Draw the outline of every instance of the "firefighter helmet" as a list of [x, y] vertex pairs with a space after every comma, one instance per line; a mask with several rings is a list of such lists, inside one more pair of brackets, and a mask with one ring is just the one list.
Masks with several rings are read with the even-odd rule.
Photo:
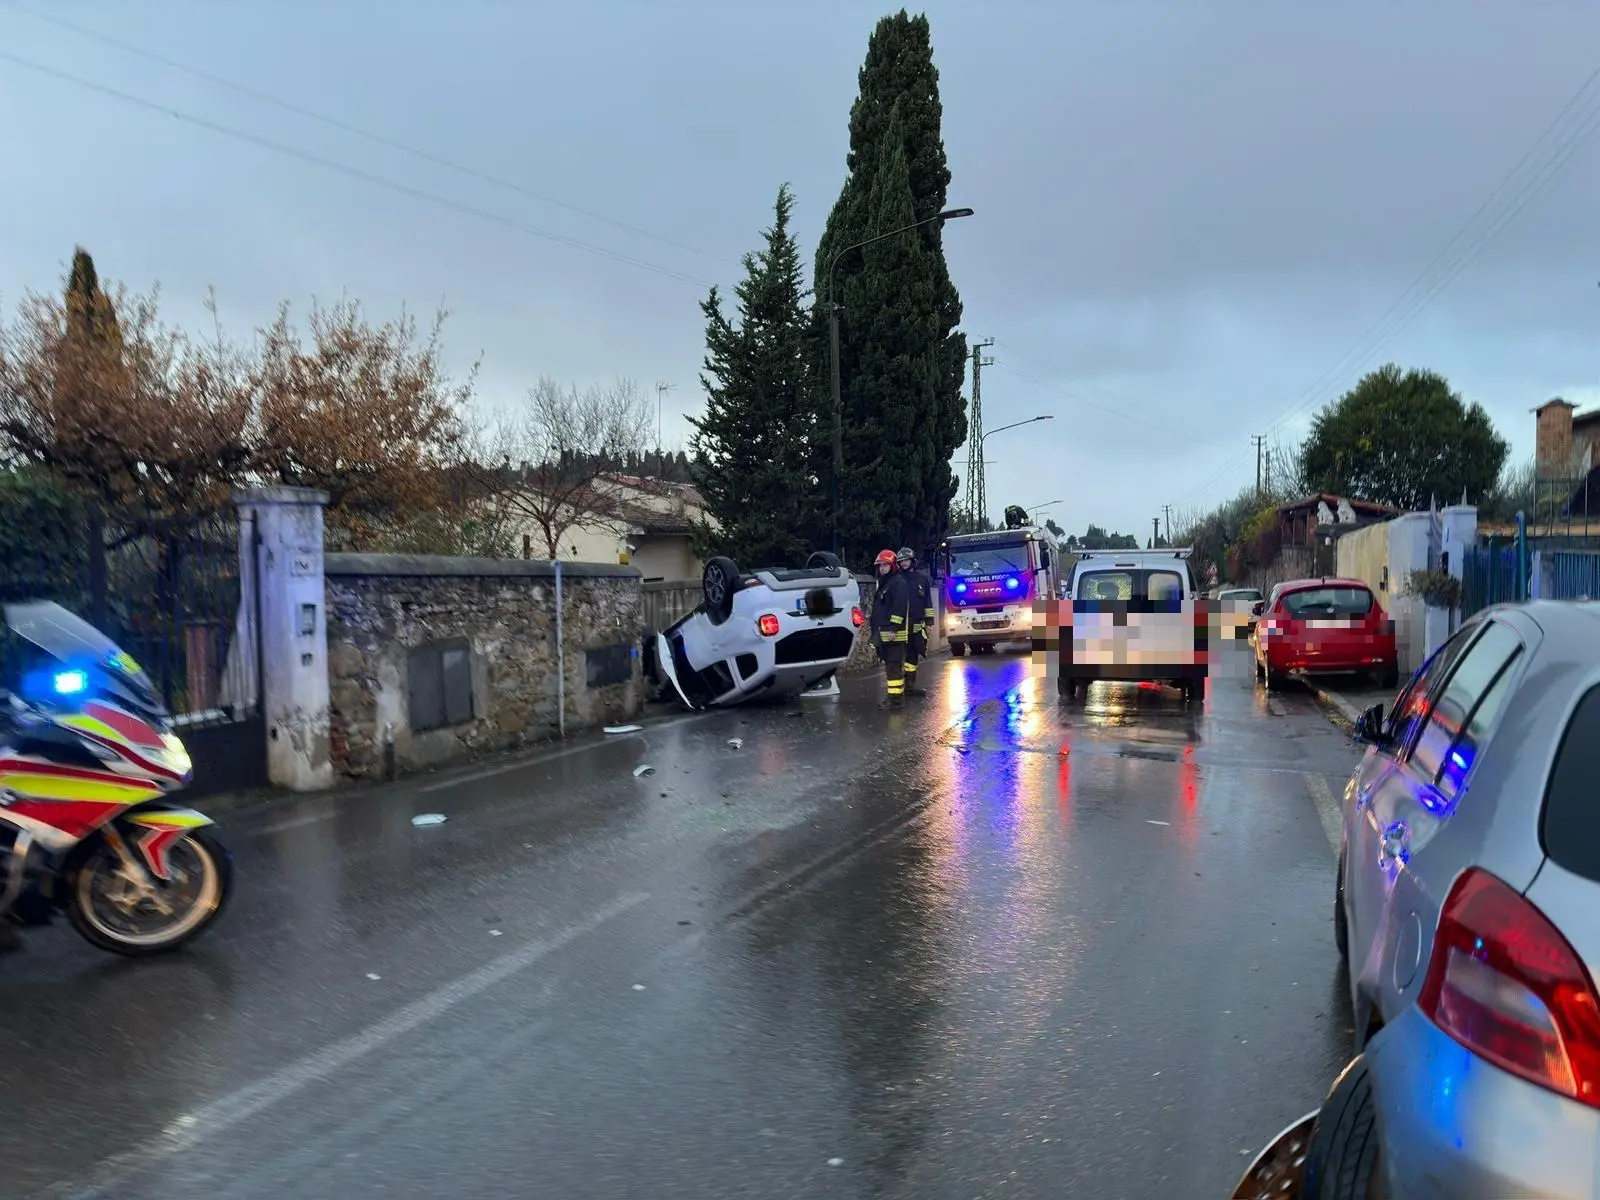
[[896, 557], [898, 561], [907, 562], [914, 561], [914, 554], [911, 548], [903, 546], [898, 551]]
[[894, 565], [896, 561], [896, 556], [895, 551], [888, 549], [884, 549], [879, 552], [875, 559], [875, 565]]

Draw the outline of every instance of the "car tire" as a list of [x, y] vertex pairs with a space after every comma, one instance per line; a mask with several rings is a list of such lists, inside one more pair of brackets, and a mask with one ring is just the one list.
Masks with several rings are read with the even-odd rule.
[[807, 569], [817, 569], [840, 570], [842, 566], [840, 559], [830, 551], [818, 551], [812, 552], [806, 563]]
[[1350, 1062], [1335, 1082], [1320, 1111], [1307, 1152], [1302, 1195], [1308, 1200], [1373, 1200], [1384, 1195], [1381, 1144], [1371, 1077], [1364, 1054]]
[[1283, 691], [1287, 678], [1287, 673], [1279, 671], [1275, 671], [1266, 666], [1265, 671], [1266, 688], [1270, 692]]
[[1348, 969], [1349, 963], [1349, 934], [1344, 902], [1345, 853], [1341, 849], [1336, 870], [1336, 878], [1334, 912], [1334, 928], [1336, 944], [1341, 963]]
[[1058, 698], [1071, 700], [1075, 690], [1075, 682], [1072, 677], [1065, 674], [1057, 674], [1057, 688]]
[[741, 576], [738, 566], [732, 559], [724, 556], [712, 557], [704, 566], [702, 578], [703, 601], [706, 613], [713, 624], [720, 625], [728, 619], [732, 612], [734, 597], [738, 589]]
[[1399, 680], [1398, 665], [1394, 661], [1384, 667], [1377, 675], [1377, 681], [1382, 688], [1389, 689], [1397, 689]]

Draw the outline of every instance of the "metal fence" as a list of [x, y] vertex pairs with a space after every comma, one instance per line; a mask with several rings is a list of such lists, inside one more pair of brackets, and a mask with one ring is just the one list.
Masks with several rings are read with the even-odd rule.
[[1600, 552], [1557, 551], [1544, 556], [1548, 559], [1547, 580], [1549, 597], [1555, 599], [1578, 600], [1600, 599]]
[[245, 597], [240, 557], [240, 519], [232, 509], [179, 518], [103, 513], [77, 502], [30, 506], [6, 517], [19, 523], [0, 533], [0, 601], [50, 600], [87, 619], [136, 659], [151, 678], [186, 739], [196, 763], [196, 778], [211, 789], [254, 786], [265, 782], [265, 735], [259, 699], [259, 647], [252, 618], [255, 597]]
[[1489, 546], [1471, 548], [1464, 552], [1462, 566], [1462, 599], [1461, 614], [1465, 617], [1493, 604], [1517, 601], [1526, 598], [1526, 580], [1522, 575], [1522, 559], [1517, 545], [1503, 546], [1491, 539]]

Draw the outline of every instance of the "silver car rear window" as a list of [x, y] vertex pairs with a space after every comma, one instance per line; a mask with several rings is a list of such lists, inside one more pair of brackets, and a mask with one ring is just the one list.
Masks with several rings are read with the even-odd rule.
[[1541, 824], [1541, 839], [1546, 854], [1561, 868], [1592, 881], [1600, 882], [1600, 805], [1597, 801], [1597, 790], [1600, 786], [1600, 686], [1590, 690], [1579, 703], [1561, 741], [1547, 786]]

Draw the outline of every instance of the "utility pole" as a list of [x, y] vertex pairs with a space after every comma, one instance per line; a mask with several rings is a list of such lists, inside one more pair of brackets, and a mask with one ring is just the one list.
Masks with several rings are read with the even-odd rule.
[[1160, 540], [1160, 517], [1152, 517], [1153, 534], [1151, 542], [1151, 548], [1155, 549], [1155, 543]]
[[1253, 435], [1252, 439], [1256, 452], [1256, 491], [1258, 496], [1262, 491], [1262, 479], [1263, 451], [1266, 439], [1265, 435]]
[[981, 400], [981, 368], [986, 365], [993, 365], [994, 359], [983, 356], [983, 350], [996, 344], [992, 337], [972, 345], [972, 388], [967, 439], [969, 450], [967, 470], [965, 502], [969, 517], [977, 526], [982, 524], [987, 512], [986, 486], [983, 441], [984, 434]]
[[1171, 504], [1163, 505], [1163, 512], [1165, 520], [1166, 540], [1170, 548], [1171, 545], [1171, 527], [1170, 523], [1171, 509]]
[[664, 395], [669, 391], [674, 389], [675, 385], [667, 382], [657, 382], [655, 386], [658, 402], [658, 433], [656, 446], [658, 462], [658, 477], [665, 480], [664, 457], [662, 446], [663, 434], [662, 418]]
[[1272, 493], [1272, 478], [1275, 449], [1269, 448], [1266, 453], [1265, 470], [1265, 484], [1267, 493]]

